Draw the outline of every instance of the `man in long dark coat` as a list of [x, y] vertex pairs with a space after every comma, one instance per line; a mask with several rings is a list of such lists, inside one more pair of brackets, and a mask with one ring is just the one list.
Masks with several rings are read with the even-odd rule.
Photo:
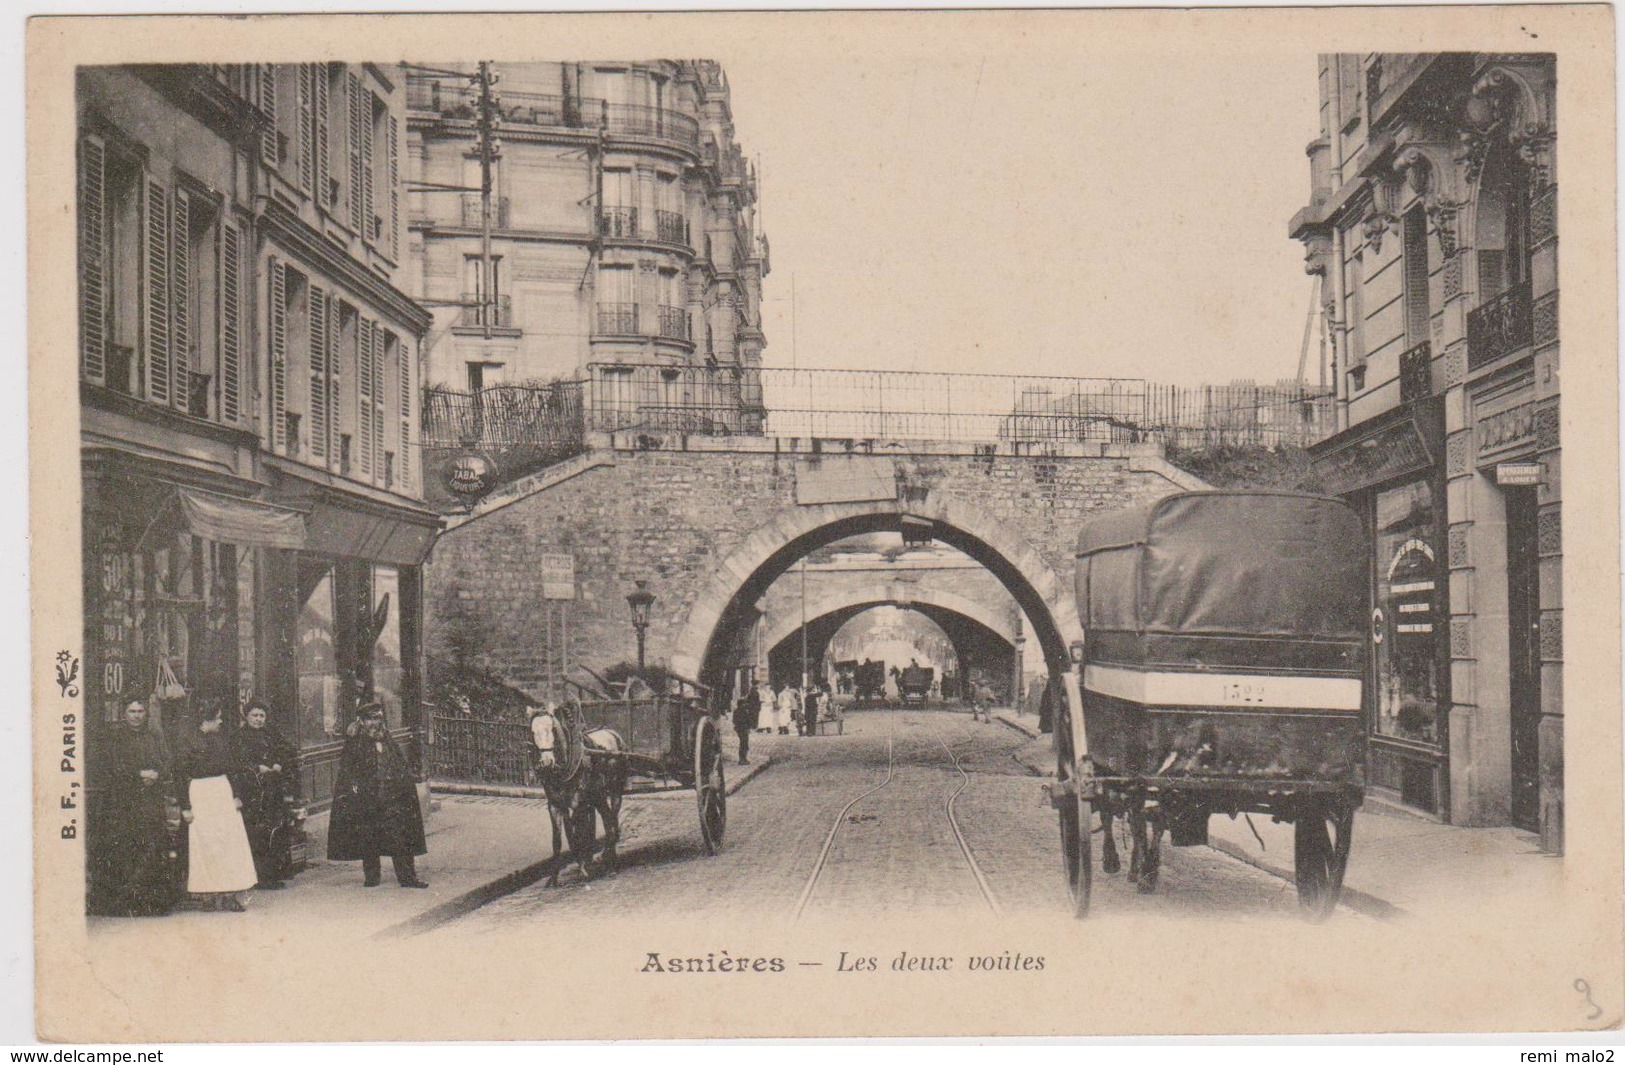
[[126, 707], [122, 721], [110, 730], [98, 772], [105, 790], [106, 888], [104, 896], [107, 912], [120, 916], [152, 916], [167, 913], [176, 899], [177, 887], [169, 857], [167, 804], [174, 792], [171, 755], [160, 731], [149, 726], [146, 706], [137, 700]]
[[269, 710], [264, 702], [256, 700], [248, 705], [244, 725], [232, 736], [239, 760], [252, 771], [244, 798], [243, 814], [259, 880], [257, 887], [263, 891], [284, 888], [284, 857], [273, 851], [273, 834], [287, 819], [288, 782], [295, 770], [297, 755], [292, 746], [280, 733], [268, 724]]
[[425, 834], [417, 796], [415, 775], [387, 731], [381, 704], [371, 703], [361, 707], [356, 729], [347, 741], [340, 762], [328, 836], [328, 859], [335, 861], [363, 861], [364, 887], [380, 884], [382, 855], [390, 855], [396, 878], [401, 887], [424, 888], [429, 885], [416, 875], [414, 857], [426, 854]]
[[738, 739], [738, 765], [749, 765], [748, 752], [750, 735], [758, 727], [762, 706], [762, 697], [758, 686], [753, 684], [739, 701], [734, 711], [733, 725]]

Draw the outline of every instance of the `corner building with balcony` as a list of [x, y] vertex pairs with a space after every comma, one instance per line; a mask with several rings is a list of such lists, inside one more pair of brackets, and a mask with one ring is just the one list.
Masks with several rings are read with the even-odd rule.
[[98, 746], [130, 700], [141, 699], [177, 749], [203, 713], [218, 709], [231, 730], [251, 695], [269, 700], [272, 726], [300, 751], [299, 796], [309, 806], [329, 802], [344, 734], [359, 698], [378, 697], [396, 734], [413, 749], [419, 717], [422, 566], [440, 521], [421, 501], [421, 463], [416, 446], [421, 351], [430, 316], [396, 286], [405, 242], [397, 184], [405, 99], [393, 71], [368, 64], [87, 67], [77, 77], [78, 350], [83, 488], [84, 657], [91, 904], [96, 907], [106, 842], [98, 832]]
[[472, 394], [500, 385], [589, 381], [595, 409], [689, 405], [708, 398], [689, 394], [711, 377], [739, 380], [759, 364], [765, 342], [760, 319], [761, 283], [768, 270], [766, 243], [755, 227], [755, 176], [734, 136], [728, 84], [714, 61], [644, 62], [494, 63], [499, 155], [492, 167], [492, 271], [482, 271], [482, 170], [476, 126], [480, 103], [475, 64], [438, 69], [402, 67], [409, 106], [406, 164], [413, 292], [435, 313], [428, 356], [429, 384]]
[[1311, 200], [1291, 221], [1291, 236], [1306, 243], [1308, 272], [1319, 275], [1332, 352], [1337, 432], [1312, 448], [1323, 482], [1363, 511], [1373, 540], [1369, 783], [1373, 794], [1461, 825], [1511, 825], [1538, 833], [1544, 850], [1563, 848], [1562, 552], [1555, 58], [1545, 54], [1324, 54], [1319, 58], [1321, 135], [1309, 145]]

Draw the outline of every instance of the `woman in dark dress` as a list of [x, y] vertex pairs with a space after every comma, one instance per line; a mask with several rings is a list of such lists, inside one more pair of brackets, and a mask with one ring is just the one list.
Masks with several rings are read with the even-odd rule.
[[281, 734], [268, 725], [269, 711], [265, 703], [257, 700], [250, 703], [245, 714], [244, 726], [234, 734], [233, 741], [238, 759], [249, 771], [243, 813], [258, 879], [257, 889], [272, 890], [284, 888], [282, 856], [273, 851], [273, 834], [287, 819], [288, 783], [296, 767], [296, 752]]
[[171, 755], [160, 731], [149, 726], [146, 705], [135, 700], [126, 706], [122, 721], [110, 731], [104, 755], [107, 822], [107, 912], [120, 916], [157, 916], [168, 912], [174, 902], [175, 888], [170, 864], [166, 806], [173, 792]]
[[425, 835], [416, 792], [416, 776], [385, 727], [382, 705], [370, 702], [360, 709], [358, 719], [341, 756], [328, 836], [328, 859], [334, 861], [363, 861], [364, 887], [378, 886], [381, 878], [381, 855], [390, 855], [398, 884], [403, 887], [424, 888], [429, 885], [417, 876], [414, 857], [426, 853]]

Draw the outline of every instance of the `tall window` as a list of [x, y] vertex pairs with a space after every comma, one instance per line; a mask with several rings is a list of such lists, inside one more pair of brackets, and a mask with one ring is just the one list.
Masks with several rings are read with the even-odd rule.
[[1430, 744], [1441, 743], [1439, 640], [1444, 638], [1435, 506], [1430, 485], [1424, 480], [1376, 493], [1375, 506], [1375, 587], [1374, 650], [1376, 693], [1376, 732], [1380, 735]]
[[634, 174], [630, 169], [606, 169], [603, 173], [603, 223], [605, 235], [617, 237], [633, 237], [638, 235], [639, 228], [638, 197]]
[[1530, 186], [1527, 170], [1509, 151], [1497, 151], [1486, 163], [1476, 214], [1476, 241], [1480, 303], [1530, 279], [1530, 255], [1529, 213]]
[[502, 267], [502, 256], [492, 256], [488, 273], [485, 267], [485, 261], [480, 255], [465, 256], [464, 304], [470, 304], [465, 310], [464, 323], [478, 325], [486, 324], [497, 325], [506, 325], [501, 309], [503, 292]]
[[1403, 220], [1403, 256], [1407, 343], [1413, 347], [1429, 339], [1431, 322], [1427, 225], [1424, 207], [1417, 205], [1407, 212]]
[[339, 738], [341, 729], [340, 712], [341, 681], [338, 654], [334, 571], [331, 564], [303, 562], [299, 571], [300, 611], [297, 623], [295, 655], [298, 680], [299, 740], [303, 747]]
[[387, 727], [394, 729], [402, 726], [402, 689], [403, 667], [401, 631], [401, 602], [398, 569], [387, 566], [373, 566], [372, 571], [372, 607], [375, 621], [381, 614], [383, 623], [372, 649], [371, 668], [374, 694], [384, 705]]
[[598, 332], [629, 334], [638, 332], [638, 311], [635, 292], [635, 269], [630, 265], [603, 265], [599, 272]]

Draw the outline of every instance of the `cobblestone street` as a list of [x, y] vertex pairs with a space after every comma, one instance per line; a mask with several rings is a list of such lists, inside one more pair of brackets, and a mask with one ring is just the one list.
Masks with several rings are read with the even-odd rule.
[[[907, 710], [849, 714], [844, 736], [757, 736], [752, 755], [772, 758], [772, 766], [729, 799], [727, 839], [720, 855], [705, 857], [690, 793], [627, 799], [624, 811], [619, 867], [587, 883], [572, 866], [556, 889], [534, 884], [444, 926], [438, 934], [501, 934], [532, 918], [597, 919], [646, 914], [793, 916], [903, 915], [948, 908], [990, 913], [990, 905], [947, 817], [948, 802], [988, 892], [1003, 914], [1069, 914], [1060, 866], [1056, 820], [1033, 769], [1052, 760], [1048, 737], [1031, 739], [999, 723], [975, 723], [965, 713]], [[1123, 876], [1096, 875], [1095, 917], [1146, 916], [1299, 920], [1291, 884], [1205, 847], [1166, 848], [1158, 893], [1140, 896]], [[1336, 920], [1366, 919], [1345, 909]]]

